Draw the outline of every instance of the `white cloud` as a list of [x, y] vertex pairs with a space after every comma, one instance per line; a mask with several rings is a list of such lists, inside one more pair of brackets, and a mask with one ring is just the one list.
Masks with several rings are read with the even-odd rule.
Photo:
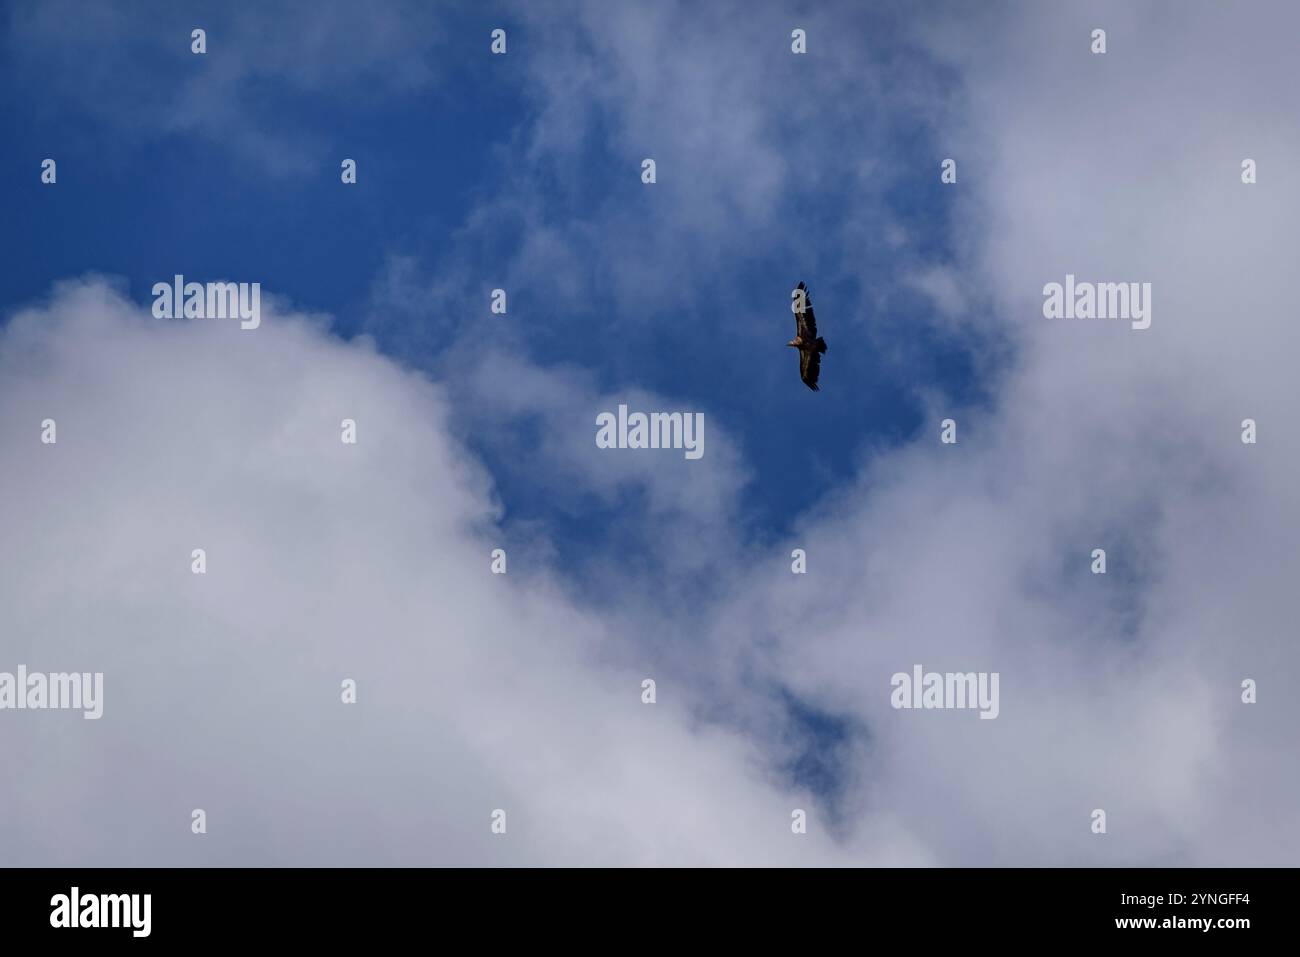
[[[1300, 849], [1300, 748], [1290, 730], [1297, 725], [1294, 576], [1300, 565], [1300, 446], [1294, 429], [1296, 340], [1290, 286], [1300, 192], [1284, 166], [1300, 145], [1296, 116], [1273, 92], [1294, 82], [1294, 63], [1284, 49], [1296, 26], [1293, 9], [1273, 5], [1251, 10], [1172, 7], [1076, 11], [1052, 7], [983, 25], [987, 40], [973, 46], [959, 17], [951, 49], [971, 103], [967, 126], [951, 133], [963, 145], [962, 224], [975, 255], [962, 271], [962, 287], [990, 297], [987, 322], [1010, 330], [1018, 357], [987, 415], [953, 409], [962, 430], [954, 448], [939, 445], [937, 418], [913, 448], [873, 461], [858, 491], [837, 496], [792, 542], [809, 550], [809, 576], [748, 582], [719, 617], [718, 639], [737, 657], [789, 682], [807, 699], [866, 721], [874, 744], [850, 769], [872, 786], [859, 800], [857, 821], [887, 810], [941, 862], [949, 864], [1294, 864]], [[1154, 282], [1154, 323], [1145, 333], [1105, 322], [1050, 322], [1041, 315], [1041, 286], [1070, 272], [1101, 280]], [[936, 670], [1001, 672], [1001, 717], [969, 722], [973, 715], [895, 711], [888, 706], [889, 675], [919, 662]], [[1276, 171], [1265, 185], [1242, 186], [1239, 161], [1249, 154]], [[1085, 38], [1098, 18], [1109, 26], [1110, 55], [1090, 59]], [[1248, 676], [1273, 689], [1266, 704], [1242, 705], [1239, 682]], [[1268, 424], [1268, 441], [1246, 447], [1238, 437], [1246, 416]], [[1110, 834], [1092, 836], [1088, 814], [1097, 806], [1108, 811]], [[1109, 548], [1108, 576], [1089, 573], [1090, 550]]]
[[[7, 610], [2, 667], [105, 672], [104, 718], [94, 723], [60, 712], [3, 712], [0, 735], [8, 769], [0, 788], [0, 834], [8, 862], [29, 864], [634, 863], [832, 862], [847, 859], [816, 826], [804, 839], [790, 835], [789, 812], [812, 801], [764, 780], [758, 755], [738, 736], [694, 724], [681, 688], [661, 673], [655, 706], [640, 703], [641, 670], [623, 662], [613, 624], [572, 605], [545, 572], [513, 565], [504, 577], [489, 574], [489, 550], [501, 544], [488, 478], [449, 434], [442, 388], [293, 314], [269, 314], [255, 333], [217, 322], [154, 320], [99, 279], [60, 286], [47, 304], [16, 314], [0, 337], [0, 443], [6, 450], [0, 505], [3, 540], [0, 604]], [[902, 844], [884, 831], [858, 850], [899, 860]], [[489, 812], [508, 810], [508, 836], [489, 834]], [[208, 574], [192, 575], [189, 555], [195, 546], [207, 549]], [[209, 834], [190, 835], [190, 809], [207, 810]], [[358, 421], [358, 445], [339, 442], [342, 418]], [[338, 700], [345, 676], [360, 685], [355, 707]], [[43, 418], [57, 420], [57, 445], [38, 442]]]
[[[987, 412], [958, 409], [960, 444], [939, 446], [936, 419], [913, 447], [870, 459], [856, 484], [814, 504], [794, 541], [735, 548], [733, 563], [713, 570], [724, 600], [640, 618], [660, 580], [624, 595], [628, 615], [584, 609], [544, 572], [485, 575], [499, 513], [484, 475], [459, 446], [439, 388], [285, 315], [253, 334], [150, 323], [98, 284], [73, 287], [10, 325], [0, 349], [1, 440], [14, 452], [0, 502], [6, 537], [0, 601], [10, 612], [13, 653], [34, 667], [105, 670], [106, 719], [68, 729], [39, 714], [0, 722], [5, 748], [30, 775], [0, 784], [0, 833], [25, 861], [117, 862], [138, 846], [150, 862], [448, 861], [1291, 864], [1300, 850], [1294, 583], [1300, 529], [1290, 279], [1298, 198], [1285, 164], [1300, 146], [1290, 90], [1295, 12], [1277, 3], [1229, 9], [1123, 5], [1086, 9], [1015, 7], [925, 15], [911, 41], [951, 62], [956, 90], [937, 90], [948, 153], [959, 158], [957, 263], [914, 274], [942, 303], [981, 303], [969, 320], [1014, 341], [1016, 360]], [[592, 257], [615, 295], [641, 299], [714, 239], [733, 257], [753, 228], [779, 226], [788, 167], [763, 123], [732, 108], [762, 71], [759, 58], [701, 60], [694, 33], [677, 44], [671, 18], [629, 21], [591, 6], [582, 36], [618, 54], [613, 77], [581, 58], [545, 79], [531, 161], [553, 163], [589, 121], [572, 104], [604, 90], [617, 147], [636, 159], [642, 138], [673, 142], [685, 164], [718, 154], [736, 177], [684, 182], [650, 221], [700, 226], [689, 242], [648, 244], [631, 257]], [[501, 348], [461, 371], [492, 430], [530, 416], [542, 422], [538, 481], [553, 483], [558, 507], [586, 492], [612, 499], [630, 480], [624, 459], [597, 456], [587, 419], [612, 392], [577, 369], [541, 369]], [[769, 683], [866, 725], [870, 749], [847, 752], [841, 843], [789, 844], [788, 809], [808, 801], [772, 782], [775, 745], [694, 722], [713, 705], [738, 729], [770, 728]], [[540, 284], [551, 302], [591, 292], [568, 268], [634, 215], [611, 208], [569, 227], [549, 221], [526, 176], [479, 217], [517, 217], [522, 235], [510, 288]], [[1065, 275], [1154, 283], [1153, 328], [1043, 320], [1040, 289]], [[1001, 672], [1001, 716], [892, 711], [888, 677], [912, 666]], [[666, 473], [647, 477], [650, 503], [631, 523], [679, 513], [701, 520], [744, 480], [745, 462], [735, 446], [701, 491]], [[864, 200], [846, 210], [843, 237], [907, 236]], [[676, 625], [692, 644], [689, 655], [635, 654], [648, 632]], [[205, 805], [225, 834], [197, 850], [186, 826], [188, 807]], [[648, 658], [670, 673], [652, 710], [635, 695]], [[857, 74], [844, 50], [816, 85], [823, 102]], [[486, 808], [519, 808], [508, 844], [487, 835]], [[206, 580], [190, 577], [185, 555], [201, 539], [214, 557]], [[364, 702], [352, 711], [335, 703], [339, 676], [359, 679]], [[334, 430], [344, 414], [360, 420], [362, 444], [344, 450]], [[61, 421], [58, 448], [40, 447], [35, 426], [47, 414]], [[1085, 39], [1102, 16], [1112, 52], [1094, 58]], [[398, 260], [387, 295], [408, 299], [413, 273]], [[785, 556], [795, 544], [809, 551], [809, 575], [790, 576]], [[1109, 575], [1089, 574], [1089, 552], [1107, 546]], [[1260, 421], [1260, 445], [1239, 443], [1240, 420]], [[1243, 157], [1260, 161], [1260, 184], [1239, 184]], [[1092, 808], [1108, 810], [1109, 835], [1088, 832]], [[1240, 704], [1243, 677], [1260, 681], [1260, 703]], [[708, 540], [739, 537], [726, 509]], [[434, 288], [466, 289], [454, 262]], [[924, 87], [887, 88], [924, 110]], [[868, 184], [879, 155], [850, 164]], [[816, 179], [797, 188], [834, 191], [836, 180]]]

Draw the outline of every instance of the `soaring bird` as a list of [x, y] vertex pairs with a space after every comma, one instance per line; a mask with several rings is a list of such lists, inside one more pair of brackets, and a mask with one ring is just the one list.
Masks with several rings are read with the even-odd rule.
[[815, 316], [805, 283], [801, 281], [792, 293], [792, 308], [796, 321], [796, 337], [786, 344], [799, 350], [801, 380], [813, 391], [820, 391], [817, 384], [820, 370], [821, 355], [827, 351], [827, 344], [817, 333]]

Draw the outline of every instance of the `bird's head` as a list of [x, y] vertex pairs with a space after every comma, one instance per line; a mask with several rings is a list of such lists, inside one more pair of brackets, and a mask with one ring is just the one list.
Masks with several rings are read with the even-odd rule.
[[786, 346], [799, 348], [803, 343], [802, 342], [800, 337], [796, 337], [788, 342]]

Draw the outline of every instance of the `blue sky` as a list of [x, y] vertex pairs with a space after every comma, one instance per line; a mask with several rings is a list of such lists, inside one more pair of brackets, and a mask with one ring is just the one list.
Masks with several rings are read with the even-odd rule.
[[[105, 670], [108, 700], [100, 723], [0, 715], [0, 739], [30, 776], [0, 787], [0, 841], [31, 863], [631, 863], [978, 864], [1293, 863], [1300, 848], [1292, 695], [1298, 500], [1289, 277], [1300, 197], [1287, 172], [1297, 152], [1291, 6], [1146, 3], [523, 3], [468, 7], [391, 0], [361, 11], [348, 4], [11, 3], [0, 21], [0, 456], [0, 607], [7, 609], [0, 665]], [[150, 287], [175, 275], [262, 283], [264, 320], [257, 331], [149, 317]], [[889, 678], [914, 667], [1002, 674], [998, 720], [893, 709]], [[705, 414], [705, 457], [597, 449], [595, 416], [618, 405]], [[1041, 289], [1067, 275], [1154, 286], [1153, 325], [1044, 319]], [[829, 349], [816, 395], [799, 382], [788, 301], [797, 281], [807, 281]], [[188, 814], [201, 801], [214, 815], [213, 840], [191, 841]], [[478, 826], [499, 806], [513, 815], [510, 843]], [[53, 801], [85, 829], [76, 842], [42, 809]], [[1115, 840], [1098, 840], [1087, 825], [1094, 807], [1111, 813]], [[789, 842], [792, 808], [812, 811], [807, 841]], [[1239, 701], [1243, 678], [1269, 678], [1257, 706]], [[344, 416], [361, 423], [355, 448], [336, 440]], [[57, 447], [35, 442], [44, 418], [59, 420]], [[337, 700], [345, 676], [363, 689], [355, 709]], [[204, 579], [189, 572], [192, 547], [211, 556]], [[1258, 446], [1239, 439], [1246, 416], [1261, 423]], [[509, 574], [491, 575], [488, 554], [507, 550]], [[1240, 181], [1243, 156], [1259, 161], [1259, 183]], [[489, 53], [495, 27], [508, 31], [508, 54]], [[489, 313], [495, 287], [508, 291], [508, 314]], [[190, 53], [192, 28], [207, 29], [207, 53]], [[340, 183], [342, 159], [358, 161], [358, 183]], [[946, 417], [958, 421], [957, 445], [938, 441]], [[1089, 569], [1096, 547], [1109, 552], [1105, 578]], [[807, 30], [808, 54], [790, 52], [793, 28]], [[58, 160], [57, 184], [40, 183], [44, 158]], [[807, 575], [791, 574], [792, 549], [807, 551]], [[640, 700], [645, 678], [659, 682], [655, 708]], [[643, 158], [657, 160], [657, 183], [640, 182]], [[946, 157], [958, 160], [957, 184], [939, 180]], [[1100, 25], [1111, 49], [1089, 50]]]
[[[209, 135], [150, 122], [148, 104], [172, 104], [195, 75], [219, 70], [226, 40], [239, 35], [217, 6], [204, 13], [161, 7], [141, 48], [86, 50], [94, 35], [67, 41], [57, 55], [21, 45], [10, 27], [11, 77], [0, 102], [10, 139], [5, 247], [11, 267], [0, 281], [0, 300], [12, 307], [43, 296], [57, 279], [90, 271], [126, 278], [131, 296], [144, 301], [152, 284], [177, 272], [194, 278], [251, 276], [306, 310], [329, 313], [339, 335], [373, 334], [385, 352], [427, 371], [456, 348], [504, 337], [533, 363], [580, 366], [607, 392], [633, 386], [670, 396], [685, 408], [703, 408], [740, 443], [753, 472], [738, 504], [758, 541], [785, 534], [805, 507], [850, 476], [863, 458], [937, 425], [926, 420], [917, 385], [963, 404], [979, 399], [992, 369], [975, 369], [970, 342], [936, 334], [928, 319], [934, 304], [901, 282], [899, 257], [936, 265], [953, 261], [948, 199], [936, 173], [942, 147], [926, 117], [863, 102], [833, 120], [783, 116], [784, 103], [822, 67], [789, 54], [788, 37], [773, 34], [760, 85], [749, 91], [757, 125], [783, 130], [754, 162], [783, 164], [790, 174], [771, 203], [777, 216], [688, 271], [668, 250], [697, 243], [694, 226], [655, 210], [696, 201], [679, 183], [720, 176], [746, 157], [694, 156], [674, 165], [675, 142], [642, 141], [645, 154], [659, 154], [660, 181], [650, 188], [639, 182], [639, 159], [608, 134], [610, 105], [596, 102], [564, 157], [528, 156], [539, 118], [530, 77], [563, 68], [572, 51], [553, 40], [554, 24], [520, 22], [512, 10], [432, 16], [394, 7], [410, 32], [428, 29], [433, 84], [387, 90], [362, 70], [310, 89], [273, 75], [242, 78], [236, 89], [246, 124], [320, 147], [287, 172], [240, 145], [240, 126]], [[558, 303], [525, 282], [509, 283], [510, 318], [495, 323], [484, 303], [517, 254], [519, 221], [508, 216], [462, 234], [477, 207], [525, 188], [543, 225], [563, 241], [584, 230], [568, 277], [583, 293]], [[591, 502], [567, 519], [532, 482], [517, 449], [480, 442], [510, 520], [546, 521], [561, 551], [588, 549], [607, 524]], [[900, 70], [899, 83], [942, 83], [945, 70], [922, 55], [902, 57], [892, 16], [854, 14], [836, 36], [816, 38]], [[797, 377], [786, 298], [797, 281], [808, 281], [830, 349], [822, 395], [806, 395]], [[434, 276], [453, 255], [468, 285], [393, 317], [373, 290], [393, 257]], [[808, 144], [856, 144], [865, 130], [884, 138], [872, 150], [887, 157], [866, 185], [851, 175], [862, 158], [851, 153], [810, 157]], [[615, 295], [609, 275], [627, 254], [639, 259], [654, 296]], [[84, 96], [107, 72], [114, 84], [143, 90], [140, 99], [103, 106]], [[830, 256], [846, 206], [869, 220], [855, 248]], [[270, 19], [264, 41], [294, 53], [294, 23]], [[59, 160], [58, 189], [44, 188], [30, 168], [35, 155]], [[212, 52], [192, 56], [187, 39], [196, 15], [207, 25]], [[740, 35], [719, 38], [718, 59], [754, 56]], [[496, 25], [508, 29], [509, 54], [492, 58], [485, 39]], [[344, 188], [338, 178], [343, 156], [359, 160], [359, 183]], [[886, 243], [886, 229], [907, 233], [902, 250]], [[890, 354], [882, 354], [881, 328], [891, 329]], [[823, 127], [859, 123], [852, 132]]]

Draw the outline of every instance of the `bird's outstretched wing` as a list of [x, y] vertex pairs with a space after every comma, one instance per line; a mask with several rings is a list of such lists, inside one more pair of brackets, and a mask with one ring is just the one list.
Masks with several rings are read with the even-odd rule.
[[813, 391], [820, 391], [817, 383], [819, 378], [821, 357], [817, 351], [800, 350], [800, 376], [803, 382]]
[[[815, 316], [811, 301], [805, 283], [801, 281], [795, 291], [795, 302], [796, 334], [806, 342], [813, 342], [817, 337], [817, 330]], [[801, 303], [803, 308], [798, 308]]]

